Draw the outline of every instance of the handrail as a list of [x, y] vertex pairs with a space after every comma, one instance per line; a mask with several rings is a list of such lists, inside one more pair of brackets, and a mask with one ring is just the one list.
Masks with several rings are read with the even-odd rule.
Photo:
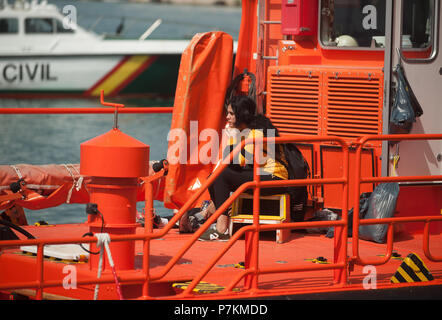
[[[252, 225], [241, 228], [205, 266], [182, 293], [173, 297], [178, 298], [186, 298], [193, 297], [192, 291], [236, 241], [244, 234], [252, 234], [247, 241], [251, 241], [252, 253], [247, 252], [249, 263], [246, 269], [239, 274], [220, 292], [212, 296], [221, 296], [231, 292], [243, 278], [248, 285], [244, 289], [257, 292], [258, 276], [263, 274], [323, 270], [334, 270], [334, 286], [344, 286], [347, 281], [347, 266], [351, 263], [376, 265], [386, 263], [392, 255], [393, 241], [393, 224], [401, 222], [425, 222], [423, 244], [426, 257], [432, 261], [442, 261], [442, 257], [431, 255], [429, 248], [429, 224], [433, 221], [442, 221], [442, 216], [399, 217], [384, 219], [371, 219], [359, 220], [359, 207], [355, 205], [353, 223], [353, 256], [347, 258], [347, 249], [348, 201], [353, 195], [355, 203], [359, 203], [359, 190], [362, 183], [401, 181], [419, 181], [442, 180], [442, 174], [429, 178], [425, 176], [395, 177], [375, 177], [369, 178], [361, 177], [361, 151], [365, 143], [370, 140], [407, 140], [442, 139], [442, 134], [436, 135], [391, 135], [362, 137], [358, 140], [356, 152], [356, 185], [354, 194], [350, 195], [348, 189], [349, 156], [348, 151], [349, 145], [342, 139], [336, 137], [294, 136], [279, 137], [272, 139], [272, 143], [310, 142], [335, 141], [343, 147], [343, 176], [336, 178], [306, 179], [271, 181], [260, 181], [254, 169], [254, 180], [244, 184], [230, 196], [228, 200], [195, 232], [179, 251], [164, 267], [159, 273], [150, 276], [149, 257], [151, 240], [163, 237], [221, 173], [232, 159], [247, 143], [251, 143], [253, 139], [245, 140], [230, 153], [227, 161], [223, 161], [202, 186], [174, 216], [164, 228], [154, 233], [146, 225], [144, 234], [122, 235], [111, 235], [111, 241], [129, 241], [142, 240], [144, 244], [143, 268], [141, 273], [122, 272], [118, 277], [121, 283], [129, 282], [143, 284], [143, 293], [140, 299], [151, 299], [147, 294], [149, 283], [164, 277], [199, 237], [233, 202], [237, 197], [247, 189], [254, 189], [254, 220]], [[298, 222], [283, 223], [272, 225], [259, 225], [259, 198], [260, 188], [267, 188], [279, 186], [320, 185], [323, 184], [341, 184], [343, 188], [342, 201], [343, 207], [341, 220], [332, 221]], [[322, 227], [335, 227], [334, 248], [334, 263], [323, 265], [277, 267], [259, 267], [259, 232], [280, 229], [292, 229]], [[43, 276], [43, 246], [50, 244], [77, 243], [91, 243], [98, 240], [94, 237], [78, 237], [74, 238], [52, 239], [8, 240], [0, 242], [0, 248], [21, 245], [37, 245], [36, 280], [4, 284], [0, 284], [0, 290], [15, 288], [36, 288], [36, 299], [43, 299], [43, 288], [62, 286], [62, 280], [45, 280]], [[387, 255], [380, 261], [371, 261], [359, 257], [359, 225], [389, 223], [387, 238]], [[77, 284], [84, 285], [115, 282], [112, 275], [103, 275], [102, 278], [78, 279]], [[150, 213], [146, 211], [146, 220]], [[265, 142], [266, 138], [258, 141]]]
[[[290, 186], [312, 184], [342, 183], [344, 187], [343, 190], [343, 204], [342, 219], [339, 223], [333, 222], [327, 222], [328, 227], [334, 225], [338, 226], [342, 225], [341, 228], [336, 228], [335, 244], [339, 242], [341, 247], [335, 255], [335, 259], [341, 261], [347, 259], [347, 228], [343, 227], [347, 223], [348, 211], [347, 213], [348, 189], [348, 144], [342, 139], [337, 137], [323, 136], [325, 137], [299, 136], [285, 136], [271, 139], [276, 143], [307, 142], [334, 141], [340, 144], [343, 148], [344, 153], [343, 160], [343, 178], [337, 179], [306, 179], [257, 182], [257, 171], [255, 167], [254, 174], [254, 181], [246, 183], [240, 186], [208, 220], [193, 235], [174, 258], [165, 266], [167, 273], [172, 267], [184, 254], [199, 237], [233, 202], [236, 198], [248, 188], [270, 187], [279, 185]], [[224, 247], [193, 280], [182, 294], [185, 296], [190, 293], [207, 273], [212, 269], [215, 264], [227, 251], [239, 237], [234, 235], [226, 244]], [[266, 228], [259, 226], [259, 214], [257, 216], [256, 203], [259, 203], [259, 194], [254, 194], [254, 228], [250, 231], [254, 231], [256, 235], [260, 229], [266, 229], [270, 228], [274, 229], [285, 228], [300, 226], [300, 227], [315, 226], [314, 222], [298, 223], [276, 224]], [[227, 165], [224, 161], [214, 172], [194, 196], [185, 204], [186, 210], [191, 206], [187, 203], [193, 203], [204, 191], [218, 176]], [[230, 163], [234, 157], [245, 144], [253, 142], [251, 138], [245, 140], [232, 151], [229, 156]], [[346, 274], [345, 270], [341, 270], [336, 277], [336, 282], [342, 284], [346, 282]], [[258, 247], [257, 238], [255, 235], [255, 242], [251, 249], [256, 251]], [[255, 274], [258, 275], [259, 271], [256, 265], [250, 267], [256, 270]], [[263, 142], [266, 142], [268, 138], [258, 139]], [[255, 165], [260, 161], [254, 161]], [[159, 280], [160, 276], [154, 278]], [[254, 285], [256, 290], [256, 280]], [[161, 276], [165, 276], [164, 272]]]
[[[353, 243], [352, 241], [353, 255], [350, 260], [358, 265], [382, 265], [389, 261], [392, 255], [393, 249], [393, 224], [401, 222], [425, 222], [423, 245], [424, 252], [427, 258], [432, 261], [442, 261], [442, 257], [436, 257], [431, 254], [429, 248], [429, 228], [428, 226], [431, 221], [442, 221], [442, 217], [435, 216], [401, 217], [377, 219], [359, 219], [359, 206], [355, 204], [353, 218]], [[360, 187], [362, 183], [399, 182], [414, 181], [442, 181], [442, 175], [424, 176], [415, 176], [371, 177], [367, 178], [361, 176], [361, 156], [363, 146], [369, 141], [381, 141], [385, 140], [390, 141], [415, 140], [438, 140], [442, 139], [442, 134], [399, 134], [397, 135], [370, 135], [361, 137], [357, 140], [355, 177], [356, 181], [353, 195], [354, 203], [358, 205], [359, 201]], [[362, 259], [359, 253], [359, 225], [370, 225], [372, 224], [388, 224], [387, 237], [387, 252], [383, 259]]]
[[[25, 244], [30, 245], [39, 245], [37, 255], [42, 257], [36, 261], [41, 266], [37, 268], [37, 281], [33, 281], [4, 285], [0, 285], [0, 289], [5, 289], [13, 287], [37, 287], [37, 299], [41, 299], [43, 288], [47, 287], [62, 286], [61, 281], [43, 281], [41, 270], [43, 263], [43, 246], [47, 244], [78, 243], [91, 243], [97, 241], [93, 236], [84, 238], [48, 239], [14, 240], [2, 241], [0, 247]], [[254, 139], [246, 139], [230, 153], [228, 162], [223, 161], [204, 184], [178, 212], [160, 232], [135, 235], [111, 235], [111, 241], [139, 240], [146, 241], [144, 248], [147, 254], [150, 240], [163, 237], [218, 176], [233, 158], [247, 143], [251, 143]], [[240, 194], [248, 188], [256, 188], [256, 182], [249, 182], [242, 185], [206, 222], [188, 241], [179, 252], [166, 265], [161, 273], [151, 276], [147, 273], [135, 276], [119, 275], [121, 284], [127, 281], [146, 283], [160, 279], [165, 276], [198, 238], [233, 202]], [[311, 179], [276, 181], [260, 182], [260, 187], [271, 187], [279, 184], [289, 186], [312, 184], [325, 184], [340, 183], [346, 186], [349, 178]], [[300, 136], [295, 138], [288, 136], [275, 138], [275, 143], [288, 143], [294, 141], [335, 141], [342, 145], [344, 150], [348, 150], [346, 142], [340, 138], [332, 137], [320, 137]], [[346, 217], [343, 211], [343, 217], [342, 221], [326, 222], [316, 222], [294, 223], [271, 227], [286, 228], [298, 228], [322, 226], [341, 226], [345, 232]], [[78, 280], [78, 285], [98, 283], [113, 283], [113, 278], [109, 276], [104, 276], [100, 279]], [[186, 293], [190, 291], [199, 283], [198, 279], [203, 277], [213, 266], [217, 259], [216, 256], [188, 288]], [[344, 269], [345, 263], [330, 265], [330, 269], [337, 268]], [[257, 270], [253, 271], [257, 274], [272, 272], [278, 272], [278, 270]], [[256, 232], [267, 229], [271, 226], [252, 227]], [[348, 168], [348, 156], [344, 156], [344, 168]], [[346, 251], [346, 241], [341, 241], [345, 248], [339, 251]], [[343, 192], [343, 200], [347, 202], [346, 192]], [[241, 235], [239, 234], [228, 243], [232, 243]], [[145, 289], [143, 297], [148, 299]], [[143, 262], [148, 264], [148, 257]], [[217, 256], [222, 257], [222, 252]], [[245, 229], [241, 232], [245, 232], [249, 229]], [[317, 269], [313, 265], [312, 270]], [[142, 269], [146, 271], [145, 265]], [[338, 229], [335, 234], [339, 234]], [[336, 253], [335, 257], [340, 256]], [[228, 249], [227, 245], [224, 250]]]
[[[71, 108], [0, 108], [0, 114], [108, 114], [115, 113], [113, 109], [98, 107], [73, 107]], [[173, 113], [173, 107], [126, 107], [124, 108], [120, 108], [119, 113], [126, 113], [130, 114], [137, 113], [147, 114], [158, 113]]]
[[[150, 232], [146, 232], [142, 235], [111, 236], [111, 241], [138, 240], [150, 241], [150, 240], [163, 237], [175, 224], [181, 217], [192, 205], [218, 176], [221, 172], [228, 164], [226, 161], [223, 161], [203, 185], [186, 203], [173, 217], [165, 227], [159, 232], [154, 234]], [[61, 244], [68, 243], [91, 243], [97, 241], [95, 237], [87, 237], [83, 238], [73, 238], [60, 240], [48, 239], [16, 240], [9, 240], [0, 242], [0, 247], [15, 246], [24, 244], [29, 245]], [[205, 230], [202, 226], [187, 243], [187, 248], [179, 254], [174, 256], [165, 267], [162, 274], [150, 277], [147, 273], [139, 279], [145, 281], [150, 279], [151, 281], [163, 278], [172, 268], [175, 264]], [[246, 139], [229, 154], [228, 162], [232, 162], [233, 158], [246, 144], [252, 142], [252, 139]], [[41, 288], [45, 287], [44, 283], [26, 282], [28, 283], [18, 285], [21, 287], [37, 287], [37, 297], [41, 296]], [[219, 212], [211, 216], [206, 223], [206, 228], [215, 221], [222, 211], [218, 210]], [[10, 284], [5, 286], [0, 285], [0, 289], [12, 288], [14, 284]], [[149, 245], [147, 242], [144, 247], [145, 252], [148, 251]], [[42, 246], [36, 254], [42, 253]], [[146, 215], [146, 220], [152, 218]], [[228, 208], [227, 203], [224, 210]], [[37, 264], [41, 261], [37, 259]], [[143, 290], [145, 295], [147, 290]], [[243, 187], [244, 191], [247, 186]], [[143, 263], [148, 262], [146, 259]], [[78, 281], [79, 285], [82, 282]]]

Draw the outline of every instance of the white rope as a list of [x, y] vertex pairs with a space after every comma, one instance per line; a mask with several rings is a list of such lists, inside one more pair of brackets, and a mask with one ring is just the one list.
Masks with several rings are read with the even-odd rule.
[[81, 175], [79, 171], [73, 164], [69, 164], [77, 173], [80, 177], [77, 179], [76, 186], [76, 191], [78, 192], [81, 188], [84, 178], [85, 177]]
[[15, 171], [19, 179], [22, 179], [23, 177], [19, 169], [14, 165], [10, 165]]
[[[108, 233], [96, 233], [95, 236], [97, 239], [97, 245], [100, 249], [100, 255], [98, 268], [97, 279], [101, 278], [102, 267], [103, 263], [103, 256], [104, 248], [103, 243], [110, 242], [110, 238]], [[98, 298], [99, 287], [99, 283], [97, 283], [95, 287], [94, 296], [94, 300], [97, 300]]]
[[76, 184], [76, 181], [74, 176], [72, 172], [66, 164], [62, 164], [68, 172], [70, 175], [73, 181], [72, 185], [69, 191], [66, 199], [66, 203], [70, 203], [71, 196], [74, 188]]
[[69, 166], [79, 174], [80, 174], [73, 164], [62, 164], [68, 172], [70, 175], [73, 181], [72, 185], [69, 191], [66, 199], [66, 203], [70, 203], [70, 201], [72, 194], [74, 188], [75, 188], [77, 192], [81, 189], [81, 187], [83, 180], [83, 178], [85, 177], [81, 176], [76, 180], [74, 174], [68, 166]]
[[[112, 270], [116, 284], [117, 289], [117, 293], [120, 299], [123, 300], [123, 298], [118, 280], [115, 269], [114, 263], [109, 246], [110, 241], [110, 237], [108, 233], [96, 233], [95, 236], [97, 239], [97, 245], [100, 249], [100, 255], [98, 268], [97, 279], [100, 279], [102, 270], [103, 260], [103, 253], [105, 248], [109, 262], [109, 264]], [[94, 300], [98, 300], [99, 286], [98, 282], [95, 287], [94, 296]]]

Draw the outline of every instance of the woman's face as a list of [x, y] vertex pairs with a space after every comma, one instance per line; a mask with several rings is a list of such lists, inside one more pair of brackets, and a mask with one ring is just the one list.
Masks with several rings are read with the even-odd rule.
[[236, 117], [231, 106], [232, 105], [228, 105], [227, 111], [227, 115], [226, 118], [229, 125], [229, 126], [233, 128], [236, 127]]

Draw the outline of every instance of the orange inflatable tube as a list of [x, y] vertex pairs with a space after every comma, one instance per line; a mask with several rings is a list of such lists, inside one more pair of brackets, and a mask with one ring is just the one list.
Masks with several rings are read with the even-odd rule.
[[[80, 164], [70, 164], [66, 165], [58, 164], [41, 165], [19, 164], [17, 165], [0, 165], [0, 211], [7, 210], [15, 205], [32, 210], [38, 210], [58, 206], [64, 203], [86, 203], [90, 202], [87, 187], [91, 177], [79, 175]], [[163, 201], [165, 181], [163, 177], [152, 182], [154, 194], [152, 199]], [[139, 186], [137, 189], [137, 201], [144, 201], [144, 185], [140, 176]], [[24, 181], [22, 190], [16, 193], [11, 190], [11, 184], [16, 183], [21, 179]], [[152, 167], [153, 162], [149, 162], [149, 175], [153, 175], [154, 171]]]

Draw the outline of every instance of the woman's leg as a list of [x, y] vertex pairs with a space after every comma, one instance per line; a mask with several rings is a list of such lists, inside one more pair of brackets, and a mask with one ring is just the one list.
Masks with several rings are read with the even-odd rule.
[[[209, 192], [212, 200], [216, 209], [218, 209], [230, 196], [230, 192], [235, 190], [244, 183], [252, 180], [253, 176], [252, 171], [246, 170], [238, 171], [231, 168], [227, 167], [218, 177], [209, 188]], [[216, 228], [219, 233], [224, 233], [228, 228], [230, 219], [229, 218], [228, 210], [225, 210], [219, 218], [217, 219]]]
[[206, 220], [216, 211], [216, 209], [214, 205], [213, 201], [210, 201], [209, 205], [199, 213], [201, 213], [203, 219]]
[[[229, 197], [231, 192], [237, 190], [242, 184], [253, 180], [253, 171], [250, 170], [237, 171], [227, 167], [220, 175], [209, 188], [209, 193], [216, 209], [218, 209]], [[216, 228], [219, 233], [224, 233], [227, 229], [229, 225], [230, 219], [227, 209], [217, 220]], [[276, 188], [261, 188], [261, 195], [271, 195], [285, 193], [287, 189], [284, 187], [280, 187]], [[281, 180], [280, 178], [270, 175], [263, 175], [260, 177], [262, 181], [277, 180]], [[248, 190], [249, 193], [254, 191], [252, 190]]]

